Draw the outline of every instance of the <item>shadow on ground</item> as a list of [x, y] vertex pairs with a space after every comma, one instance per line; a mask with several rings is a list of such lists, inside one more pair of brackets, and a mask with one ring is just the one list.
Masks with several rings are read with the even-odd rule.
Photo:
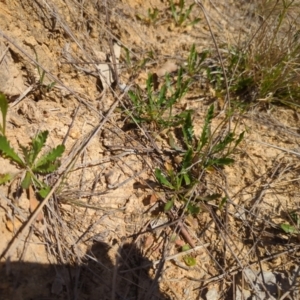
[[136, 299], [143, 300], [161, 299], [166, 300], [171, 298], [159, 291], [159, 286], [155, 280], [151, 279], [148, 273], [151, 265], [149, 260], [142, 255], [135, 245], [131, 244], [125, 244], [118, 249], [118, 254], [111, 260], [109, 253], [111, 247], [104, 243], [95, 242], [90, 250], [84, 263], [80, 265], [46, 265], [35, 263], [13, 262], [8, 262], [0, 264], [0, 300], [45, 300], [64, 299], [79, 300], [84, 299], [91, 300], [122, 299], [131, 300]]

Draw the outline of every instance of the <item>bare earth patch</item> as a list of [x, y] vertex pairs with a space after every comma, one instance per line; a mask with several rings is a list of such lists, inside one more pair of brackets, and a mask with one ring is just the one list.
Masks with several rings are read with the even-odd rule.
[[[132, 122], [132, 104], [127, 90], [145, 89], [148, 74], [166, 68], [184, 66], [194, 43], [198, 53], [214, 47], [210, 31], [201, 9], [197, 4], [192, 8], [191, 19], [201, 18], [196, 25], [178, 26], [173, 22], [169, 1], [106, 1], [84, 1], [64, 0], [30, 1], [3, 0], [0, 9], [0, 89], [9, 99], [6, 136], [15, 150], [19, 144], [28, 145], [37, 132], [46, 130], [50, 132], [46, 149], [63, 143], [66, 148], [59, 169], [45, 179], [50, 186], [60, 183], [43, 208], [41, 221], [33, 221], [30, 227], [23, 230], [31, 215], [29, 196], [19, 188], [21, 177], [0, 187], [0, 228], [1, 232], [0, 299], [244, 299], [257, 299], [252, 293], [271, 299], [299, 299], [299, 234], [287, 234], [281, 229], [282, 224], [296, 224], [289, 213], [299, 214], [299, 170], [299, 116], [294, 110], [280, 106], [274, 108], [255, 106], [245, 113], [233, 113], [231, 127], [237, 126], [237, 133], [245, 132], [245, 137], [234, 153], [235, 164], [207, 171], [197, 187], [200, 211], [197, 215], [183, 215], [181, 208], [167, 215], [163, 209], [170, 196], [169, 192], [159, 186], [154, 174], [155, 169], [177, 164], [180, 159], [171, 148], [170, 134], [180, 146], [180, 139], [174, 127], [170, 131], [157, 131], [156, 123], [138, 126]], [[255, 5], [240, 0], [238, 5], [231, 1], [203, 1], [217, 42], [230, 45], [246, 38], [255, 22]], [[201, 134], [208, 108], [213, 102], [216, 106], [212, 127], [222, 131], [218, 126], [225, 117], [224, 102], [200, 77], [193, 87], [174, 108], [174, 113], [194, 109], [193, 121], [196, 134]], [[1, 173], [17, 174], [20, 170], [1, 155], [0, 159]], [[219, 200], [206, 201], [208, 196], [219, 194], [228, 199], [221, 210]], [[111, 75], [118, 71], [118, 85], [112, 88], [106, 73]], [[114, 63], [112, 46], [117, 41], [122, 52]], [[148, 14], [156, 9], [160, 12], [158, 19], [151, 19]], [[182, 246], [187, 244], [194, 249], [183, 255]], [[187, 259], [195, 258], [195, 264], [188, 264]], [[268, 280], [276, 289], [268, 289]], [[103, 65], [108, 68], [100, 71], [98, 66]], [[176, 70], [171, 79], [176, 82]], [[157, 81], [162, 84], [162, 75]]]

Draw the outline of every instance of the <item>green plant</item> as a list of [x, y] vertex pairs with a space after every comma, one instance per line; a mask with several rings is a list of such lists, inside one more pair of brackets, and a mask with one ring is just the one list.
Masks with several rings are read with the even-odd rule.
[[[56, 82], [52, 82], [48, 84], [49, 85], [44, 84], [45, 76], [46, 72], [37, 64], [37, 68], [39, 76], [39, 79], [38, 86], [42, 92], [47, 92], [51, 91], [51, 89], [55, 86]], [[34, 49], [36, 57], [36, 61], [38, 62], [38, 56], [35, 50]]]
[[[187, 206], [186, 208], [189, 213], [196, 214], [199, 212], [199, 207], [189, 201], [190, 194], [194, 186], [199, 183], [198, 179], [200, 174], [211, 168], [233, 164], [234, 159], [230, 157], [233, 152], [242, 140], [244, 136], [244, 131], [236, 137], [234, 132], [229, 132], [222, 136], [215, 137], [220, 126], [228, 120], [226, 118], [212, 133], [211, 122], [214, 116], [214, 107], [212, 104], [207, 113], [202, 131], [200, 137], [195, 136], [191, 116], [192, 112], [188, 112], [185, 117], [185, 121], [181, 126], [185, 148], [181, 163], [177, 168], [169, 167], [164, 173], [160, 168], [156, 168], [155, 172], [155, 176], [158, 182], [170, 191], [172, 191], [170, 199], [165, 205], [164, 211], [169, 211], [177, 201], [184, 202]], [[222, 196], [218, 194], [214, 194], [207, 198], [196, 196], [195, 203], [202, 201], [209, 201], [217, 199]], [[226, 200], [224, 197], [220, 203], [220, 209]]]
[[152, 8], [148, 8], [147, 15], [147, 17], [140, 14], [137, 14], [136, 16], [138, 20], [140, 20], [146, 24], [150, 24], [155, 25], [156, 23], [159, 19], [159, 15], [160, 11], [156, 8], [150, 9]]
[[178, 5], [173, 3], [175, 2], [172, 0], [169, 1], [170, 5], [171, 13], [176, 25], [177, 26], [181, 26], [186, 25], [184, 26], [194, 25], [200, 21], [200, 18], [196, 18], [188, 23], [187, 22], [187, 21], [190, 17], [191, 12], [193, 7], [194, 7], [195, 3], [194, 3], [187, 7], [184, 0], [180, 0]]
[[2, 117], [2, 124], [0, 124], [0, 131], [3, 136], [5, 136], [6, 126], [6, 119], [8, 107], [8, 103], [6, 98], [4, 94], [0, 93], [0, 109]]
[[129, 91], [129, 96], [134, 106], [132, 114], [133, 118], [136, 123], [150, 123], [155, 124], [156, 127], [160, 128], [164, 128], [178, 125], [183, 121], [186, 114], [186, 112], [179, 114], [173, 114], [173, 106], [185, 95], [188, 90], [189, 85], [191, 81], [183, 78], [183, 69], [180, 68], [177, 75], [177, 81], [174, 88], [171, 81], [170, 75], [165, 75], [165, 82], [158, 92], [158, 87], [157, 78], [154, 74], [149, 74], [146, 84], [146, 96], [144, 96], [144, 91], [138, 88], [134, 91]]
[[[38, 175], [45, 175], [54, 172], [60, 165], [58, 158], [62, 155], [65, 149], [64, 145], [59, 145], [55, 148], [52, 149], [47, 153], [38, 158], [38, 156], [45, 145], [49, 132], [47, 131], [43, 131], [36, 135], [32, 140], [31, 147], [26, 147], [19, 145], [23, 155], [22, 159], [10, 145], [5, 135], [0, 135], [0, 152], [2, 157], [9, 159], [23, 169], [23, 179], [20, 186], [24, 189], [28, 189], [30, 185], [34, 185], [39, 192], [40, 196], [45, 198], [51, 188], [38, 178]], [[9, 174], [2, 174], [0, 180], [1, 184], [11, 180], [12, 176]], [[2, 95], [4, 97], [0, 97], [1, 101], [6, 101], [5, 97]], [[4, 112], [1, 108], [2, 116]], [[7, 110], [4, 110], [6, 115]]]
[[196, 50], [195, 44], [193, 44], [190, 51], [187, 61], [186, 71], [189, 76], [199, 75], [202, 69], [206, 69], [208, 68], [204, 68], [203, 63], [207, 57], [208, 55], [208, 51], [204, 51], [202, 52], [200, 58], [198, 53]]
[[[298, 23], [297, 17], [300, 12], [300, 5], [295, 1], [283, 1], [262, 1], [260, 13], [263, 20], [248, 40], [243, 40], [243, 44], [236, 46], [231, 46], [227, 51], [223, 51], [224, 54], [223, 58], [227, 75], [229, 79], [229, 85], [230, 91], [233, 96], [238, 96], [240, 100], [248, 101], [253, 101], [257, 100], [261, 103], [278, 103], [300, 107], [300, 89], [300, 49]], [[225, 89], [224, 79], [221, 80], [223, 84], [219, 85], [219, 90]]]
[[149, 7], [148, 12], [148, 17], [152, 24], [155, 24], [159, 17], [159, 10], [156, 8], [155, 7], [152, 11]]
[[[195, 266], [197, 262], [195, 257], [192, 257], [194, 256], [187, 254], [189, 255], [185, 255], [183, 258], [184, 261], [187, 266], [191, 267]], [[190, 250], [190, 246], [187, 244], [183, 246], [182, 247], [181, 251], [184, 252]]]
[[299, 213], [298, 215], [296, 211], [293, 211], [289, 213], [289, 216], [293, 224], [292, 225], [290, 224], [282, 223], [280, 226], [283, 231], [288, 234], [300, 233], [300, 218]]

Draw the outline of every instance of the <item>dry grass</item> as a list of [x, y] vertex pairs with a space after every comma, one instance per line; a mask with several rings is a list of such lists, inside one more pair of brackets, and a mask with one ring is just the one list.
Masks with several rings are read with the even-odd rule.
[[229, 49], [229, 54], [226, 58], [228, 71], [230, 79], [230, 90], [240, 96], [241, 101], [252, 101], [265, 104], [276, 103], [280, 103], [298, 107], [299, 91], [299, 41], [298, 37], [299, 33], [299, 13], [300, 9], [298, 1], [261, 1], [257, 8], [257, 25], [246, 40], [239, 44]]
[[[172, 106], [173, 115], [192, 108], [195, 112], [191, 119], [197, 136], [202, 132], [208, 107], [207, 102], [214, 102], [217, 109], [210, 122], [211, 135], [207, 146], [195, 156], [187, 172], [194, 181], [194, 185], [183, 184], [175, 190], [159, 182], [154, 170], [173, 171], [177, 180], [182, 174], [179, 167], [187, 150], [180, 123], [163, 127], [157, 120], [139, 122], [136, 115], [137, 103], [132, 103], [127, 90], [111, 89], [99, 92], [94, 86], [99, 86], [99, 78], [94, 80], [81, 74], [78, 68], [90, 69], [97, 75], [98, 59], [94, 33], [101, 34], [102, 48], [107, 50], [107, 55], [114, 56], [112, 45], [114, 38], [122, 43], [123, 51], [120, 68], [115, 59], [108, 62], [119, 75], [120, 82], [133, 87], [132, 91], [139, 92], [144, 102], [149, 98], [145, 85], [145, 74], [159, 68], [166, 59], [168, 46], [150, 43], [143, 30], [148, 29], [155, 36], [155, 26], [166, 26], [167, 22], [144, 22], [131, 13], [132, 9], [118, 3], [81, 3], [69, 0], [64, 3], [52, 0], [37, 4], [34, 0], [29, 5], [46, 29], [64, 42], [64, 60], [51, 70], [35, 59], [31, 51], [4, 31], [0, 33], [24, 62], [41, 67], [56, 85], [46, 95], [36, 83], [14, 104], [16, 111], [22, 102], [31, 101], [37, 89], [39, 99], [63, 99], [64, 114], [73, 114], [63, 139], [68, 151], [58, 172], [46, 178], [53, 189], [33, 214], [19, 208], [9, 199], [1, 195], [1, 205], [10, 217], [12, 212], [25, 224], [14, 236], [1, 256], [5, 258], [14, 257], [16, 250], [24, 242], [23, 259], [32, 234], [37, 235], [47, 249], [48, 258], [57, 269], [56, 285], [52, 283], [52, 294], [77, 299], [90, 296], [105, 299], [206, 299], [208, 290], [215, 288], [220, 299], [237, 299], [238, 290], [246, 286], [254, 295], [264, 291], [268, 298], [286, 299], [298, 296], [299, 231], [287, 235], [280, 226], [285, 223], [299, 230], [294, 214], [299, 215], [299, 165], [292, 155], [299, 150], [288, 149], [287, 141], [296, 146], [298, 136], [293, 128], [277, 127], [271, 122], [258, 122], [250, 116], [252, 111], [260, 121], [267, 119], [257, 112], [266, 108], [281, 111], [276, 103], [299, 106], [299, 74], [298, 5], [296, 1], [262, 1], [256, 7], [253, 19], [256, 25], [247, 36], [240, 37], [239, 43], [224, 46], [217, 35], [211, 15], [216, 7], [197, 2], [202, 8], [210, 33], [210, 53], [197, 73], [190, 77], [183, 67], [183, 78], [193, 80], [186, 95]], [[231, 166], [205, 163], [211, 159], [223, 158], [227, 148], [213, 157], [213, 150], [231, 130], [238, 134], [246, 130], [247, 135], [232, 156], [236, 162]], [[182, 50], [181, 57], [173, 55], [172, 59], [183, 66], [194, 42], [198, 48], [196, 30], [170, 27], [165, 29], [170, 39], [191, 38], [191, 43]], [[285, 275], [291, 282], [277, 282], [278, 292], [270, 292], [263, 276], [258, 274], [267, 270]], [[265, 138], [269, 130], [273, 144], [261, 151], [253, 142], [260, 142], [253, 133], [258, 132]], [[166, 82], [174, 87], [179, 77], [176, 73], [169, 78], [160, 78], [160, 87]], [[168, 19], [171, 15], [166, 4], [161, 8], [161, 16]], [[42, 209], [44, 213], [43, 227], [34, 221]], [[194, 249], [183, 255], [180, 251], [185, 243]], [[163, 211], [171, 199], [176, 204], [168, 211]], [[200, 15], [202, 10], [196, 4], [192, 14]], [[78, 63], [77, 69], [70, 64], [70, 56]], [[78, 127], [76, 141], [69, 138]], [[173, 149], [170, 136], [181, 150]], [[200, 210], [191, 214], [190, 205]], [[64, 13], [70, 14], [70, 19], [64, 18]], [[239, 110], [246, 105], [250, 110]], [[87, 87], [82, 88], [81, 79]], [[166, 117], [160, 114], [157, 119]]]

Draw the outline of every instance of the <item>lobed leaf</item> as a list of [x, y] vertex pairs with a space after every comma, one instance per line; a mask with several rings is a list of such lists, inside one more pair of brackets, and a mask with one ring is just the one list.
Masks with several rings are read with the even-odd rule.
[[45, 186], [45, 187], [39, 190], [39, 194], [43, 199], [46, 198], [49, 193], [51, 189], [49, 186]]
[[191, 148], [187, 150], [183, 158], [182, 163], [182, 171], [186, 170], [189, 167], [193, 164], [193, 152], [192, 148]]
[[62, 155], [65, 149], [65, 146], [63, 145], [58, 145], [57, 147], [53, 149], [49, 152], [40, 158], [33, 168], [33, 171], [43, 173], [50, 173], [54, 171], [59, 167], [59, 163], [54, 161]]
[[187, 146], [191, 146], [192, 144], [193, 139], [194, 135], [194, 128], [192, 123], [191, 112], [189, 111], [186, 116], [185, 121], [182, 128], [183, 133], [185, 142], [186, 142]]
[[27, 171], [25, 176], [21, 184], [21, 187], [24, 189], [28, 189], [31, 183], [32, 176], [30, 172], [28, 171]]
[[155, 171], [155, 175], [156, 179], [160, 182], [159, 183], [171, 189], [174, 189], [173, 185], [172, 185], [162, 173], [160, 169], [156, 168]]
[[46, 142], [49, 132], [48, 130], [41, 132], [32, 140], [32, 150], [30, 151], [30, 155], [29, 159], [30, 164], [33, 164], [37, 156], [40, 152], [41, 150], [44, 146]]
[[58, 161], [52, 162], [46, 162], [46, 163], [42, 165], [37, 168], [34, 168], [34, 172], [42, 174], [49, 174], [57, 170], [60, 166], [60, 161], [56, 160]]
[[230, 132], [225, 136], [223, 140], [222, 140], [211, 149], [211, 154], [218, 153], [216, 152], [221, 152], [223, 150], [233, 141], [234, 141], [234, 133]]
[[30, 149], [27, 149], [29, 148], [22, 146], [20, 143], [19, 146], [22, 151], [22, 152], [24, 159], [25, 163], [30, 167], [32, 167], [32, 164], [30, 162], [30, 151], [31, 153]]
[[1, 154], [5, 157], [7, 157], [17, 164], [22, 167], [24, 167], [25, 164], [24, 163], [22, 160], [10, 145], [6, 137], [4, 136], [0, 136], [0, 152], [2, 152]]
[[214, 105], [212, 104], [209, 108], [206, 116], [204, 125], [200, 139], [197, 147], [197, 151], [199, 151], [207, 144], [210, 137], [210, 125], [213, 118], [214, 112]]

